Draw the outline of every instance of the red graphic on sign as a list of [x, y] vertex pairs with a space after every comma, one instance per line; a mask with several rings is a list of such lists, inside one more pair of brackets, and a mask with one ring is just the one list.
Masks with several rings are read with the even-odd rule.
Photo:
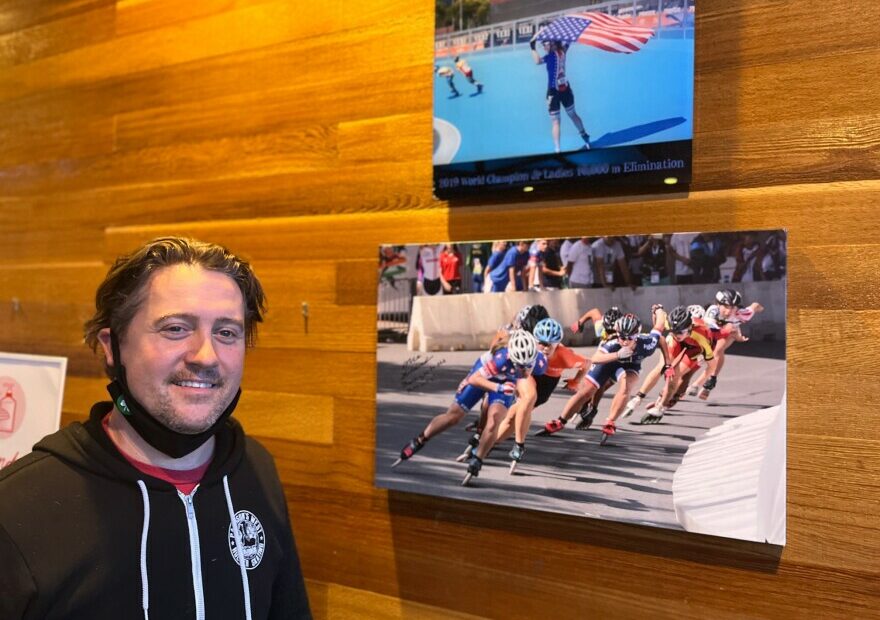
[[0, 440], [10, 437], [14, 433], [21, 427], [25, 414], [25, 394], [19, 383], [12, 377], [4, 376], [0, 378]]

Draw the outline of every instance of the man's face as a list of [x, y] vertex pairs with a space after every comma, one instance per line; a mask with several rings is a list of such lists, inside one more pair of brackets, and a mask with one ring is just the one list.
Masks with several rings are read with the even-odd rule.
[[[189, 265], [175, 265], [158, 270], [148, 281], [145, 298], [120, 341], [120, 352], [131, 392], [150, 414], [167, 427], [179, 432], [195, 434], [211, 427], [233, 399], [241, 383], [245, 352], [244, 303], [242, 293], [232, 278], [224, 274]], [[110, 364], [113, 356], [109, 351], [109, 330], [102, 330], [107, 333], [101, 340]]]
[[540, 239], [538, 240], [537, 241], [537, 246], [538, 250], [542, 252], [546, 251], [548, 244], [547, 240], [545, 239]]
[[719, 304], [719, 316], [723, 319], [727, 319], [731, 317], [735, 313], [736, 307], [731, 305]]
[[524, 241], [520, 241], [517, 245], [517, 248], [520, 253], [523, 253], [527, 251], [529, 246], [528, 242]]
[[543, 43], [542, 42], [543, 48], [546, 52], [550, 52], [552, 48], [552, 45], [550, 41], [545, 41]]

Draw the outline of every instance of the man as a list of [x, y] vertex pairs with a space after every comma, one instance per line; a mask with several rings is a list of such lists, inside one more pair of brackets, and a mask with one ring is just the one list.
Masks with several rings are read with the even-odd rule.
[[565, 270], [569, 277], [569, 286], [572, 288], [592, 288], [594, 283], [594, 275], [593, 271], [594, 263], [594, 259], [592, 247], [589, 238], [583, 237], [572, 245], [565, 259]]
[[270, 455], [230, 417], [239, 399], [246, 346], [252, 345], [265, 308], [262, 288], [248, 263], [217, 245], [171, 237], [156, 239], [116, 261], [96, 293], [96, 314], [85, 324], [85, 342], [103, 354], [112, 401], [94, 404], [88, 422], [73, 424], [39, 442], [31, 453], [0, 473], [0, 616], [4, 618], [311, 618], [281, 483]]
[[531, 54], [536, 65], [544, 64], [547, 71], [548, 85], [546, 96], [549, 114], [551, 119], [551, 133], [556, 153], [561, 151], [560, 140], [560, 107], [564, 108], [584, 143], [583, 149], [590, 150], [590, 140], [583, 123], [575, 109], [574, 94], [565, 72], [565, 62], [568, 45], [557, 41], [544, 41], [543, 46], [546, 53], [542, 58], [536, 50], [536, 40], [534, 36], [530, 42]]
[[691, 266], [690, 247], [691, 243], [696, 236], [695, 234], [687, 233], [677, 233], [671, 235], [668, 247], [674, 260], [674, 266], [673, 271], [675, 285], [691, 284], [694, 280], [694, 272]]
[[564, 285], [564, 278], [566, 274], [560, 255], [559, 255], [561, 240], [557, 238], [548, 240], [548, 246], [544, 256], [544, 263], [542, 267], [542, 274], [544, 279], [545, 287], [549, 289], [562, 289]]
[[489, 273], [493, 281], [493, 291], [501, 291], [512, 290], [519, 291], [528, 290], [523, 274], [529, 260], [529, 240], [519, 240], [512, 247], [508, 248], [502, 261]]
[[595, 258], [596, 273], [601, 286], [614, 290], [617, 284], [615, 280], [615, 266], [619, 270], [626, 284], [635, 292], [636, 286], [633, 280], [627, 264], [626, 257], [622, 244], [617, 238], [610, 236], [602, 236], [592, 244], [592, 251]]

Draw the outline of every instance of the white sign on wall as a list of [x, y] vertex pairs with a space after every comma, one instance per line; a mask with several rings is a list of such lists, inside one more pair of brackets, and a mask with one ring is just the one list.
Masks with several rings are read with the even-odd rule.
[[5, 467], [31, 451], [33, 445], [45, 436], [59, 429], [67, 361], [65, 357], [54, 357], [7, 353], [0, 353], [0, 468]]

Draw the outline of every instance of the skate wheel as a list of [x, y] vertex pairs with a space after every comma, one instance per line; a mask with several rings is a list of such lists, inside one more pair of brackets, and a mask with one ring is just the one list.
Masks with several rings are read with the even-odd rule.
[[461, 483], [461, 486], [468, 486], [469, 483], [472, 477], [473, 477], [471, 473], [467, 473]]
[[512, 461], [510, 465], [509, 471], [509, 475], [513, 475], [517, 467], [518, 463], [517, 461]]
[[600, 446], [604, 446], [606, 443], [608, 439], [609, 435], [603, 432], [602, 436], [600, 439]]

